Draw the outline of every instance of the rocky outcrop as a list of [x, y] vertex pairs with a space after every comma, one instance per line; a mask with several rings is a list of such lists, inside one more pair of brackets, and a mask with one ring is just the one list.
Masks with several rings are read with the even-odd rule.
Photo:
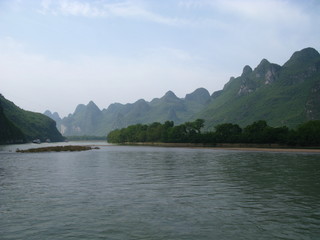
[[243, 70], [243, 72], [241, 76], [241, 84], [238, 91], [237, 96], [241, 96], [249, 94], [253, 92], [260, 87], [264, 85], [268, 85], [271, 84], [277, 80], [279, 76], [279, 72], [281, 68], [279, 65], [271, 63], [267, 60], [263, 59], [257, 67], [253, 70], [249, 66], [245, 66]]
[[274, 126], [278, 126], [285, 125], [293, 127], [308, 120], [320, 119], [320, 55], [315, 49], [307, 48], [294, 53], [290, 59], [282, 66], [272, 63], [265, 59], [262, 60], [257, 67], [253, 70], [249, 66], [245, 66], [242, 73], [239, 77], [230, 79], [221, 92], [219, 92], [206, 108], [196, 118], [203, 118], [207, 120], [207, 128], [216, 124], [228, 122], [247, 125], [254, 121], [263, 119]]

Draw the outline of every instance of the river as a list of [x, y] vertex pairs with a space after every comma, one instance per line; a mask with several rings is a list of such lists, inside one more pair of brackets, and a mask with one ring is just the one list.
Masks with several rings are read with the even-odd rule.
[[0, 240], [19, 239], [29, 240], [96, 239], [150, 239], [154, 240], [185, 239], [195, 240], [208, 239], [248, 239], [320, 239], [320, 154], [307, 153], [257, 152], [204, 149], [152, 147], [140, 146], [116, 146], [99, 143], [101, 149], [82, 152], [23, 153], [14, 153], [16, 148], [26, 148], [32, 145], [4, 146], [0, 148]]

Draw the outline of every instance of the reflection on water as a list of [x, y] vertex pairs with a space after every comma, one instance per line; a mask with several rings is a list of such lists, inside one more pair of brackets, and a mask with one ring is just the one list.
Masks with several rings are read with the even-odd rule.
[[49, 153], [21, 154], [5, 152], [0, 152], [0, 239], [319, 239], [320, 233], [320, 154], [304, 154], [243, 152], [201, 149], [105, 146], [99, 150], [75, 153]]

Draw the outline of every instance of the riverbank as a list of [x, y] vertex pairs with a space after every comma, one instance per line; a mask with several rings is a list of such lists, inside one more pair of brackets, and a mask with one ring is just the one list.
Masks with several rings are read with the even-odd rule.
[[218, 144], [214, 144], [192, 143], [172, 143], [150, 142], [143, 142], [131, 143], [122, 143], [118, 145], [144, 146], [151, 146], [168, 147], [172, 147], [195, 148], [204, 148], [220, 150], [224, 150], [247, 151], [253, 151], [276, 152], [295, 152], [316, 153], [320, 153], [320, 147], [303, 147], [299, 146], [295, 147], [283, 145], [275, 144]]

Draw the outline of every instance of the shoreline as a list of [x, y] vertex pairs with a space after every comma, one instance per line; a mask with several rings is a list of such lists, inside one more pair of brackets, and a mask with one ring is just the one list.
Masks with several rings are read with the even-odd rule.
[[[74, 146], [70, 145], [64, 145], [40, 147], [36, 147], [37, 150], [31, 150], [34, 151], [41, 151], [42, 148], [46, 149], [42, 151], [71, 151], [66, 149], [71, 146], [75, 148], [74, 151], [79, 147], [90, 147], [96, 150], [98, 147], [123, 146], [143, 146], [158, 147], [179, 148], [202, 149], [223, 150], [240, 151], [261, 152], [298, 153], [311, 153], [320, 154], [320, 146], [312, 146], [308, 147], [296, 146], [296, 147], [284, 145], [274, 144], [214, 144], [192, 143], [170, 143], [148, 142], [140, 142], [132, 143], [134, 142], [118, 143], [109, 143], [105, 142], [105, 144], [100, 142], [95, 143], [90, 141], [89, 142], [85, 141], [84, 145], [78, 145]], [[11, 151], [24, 152], [31, 149], [25, 149], [21, 150], [19, 148]]]
[[260, 152], [285, 152], [290, 153], [288, 152], [294, 153], [292, 152], [301, 153], [319, 153], [320, 155], [320, 149], [313, 149], [295, 148], [245, 148], [247, 147], [239, 148], [230, 148], [224, 147], [226, 148], [217, 147], [213, 147], [209, 149], [226, 150], [245, 151], [250, 151], [255, 152], [253, 151]]
[[224, 150], [245, 151], [249, 151], [272, 152], [286, 152], [309, 153], [320, 153], [320, 147], [302, 147], [300, 146], [295, 148], [295, 147], [288, 146], [275, 144], [218, 144], [212, 145], [214, 144], [190, 143], [166, 143], [150, 142], [146, 143], [142, 142], [137, 143], [126, 143], [116, 144], [114, 145], [135, 146], [146, 146], [169, 147], [180, 147], [184, 148], [207, 149]]

